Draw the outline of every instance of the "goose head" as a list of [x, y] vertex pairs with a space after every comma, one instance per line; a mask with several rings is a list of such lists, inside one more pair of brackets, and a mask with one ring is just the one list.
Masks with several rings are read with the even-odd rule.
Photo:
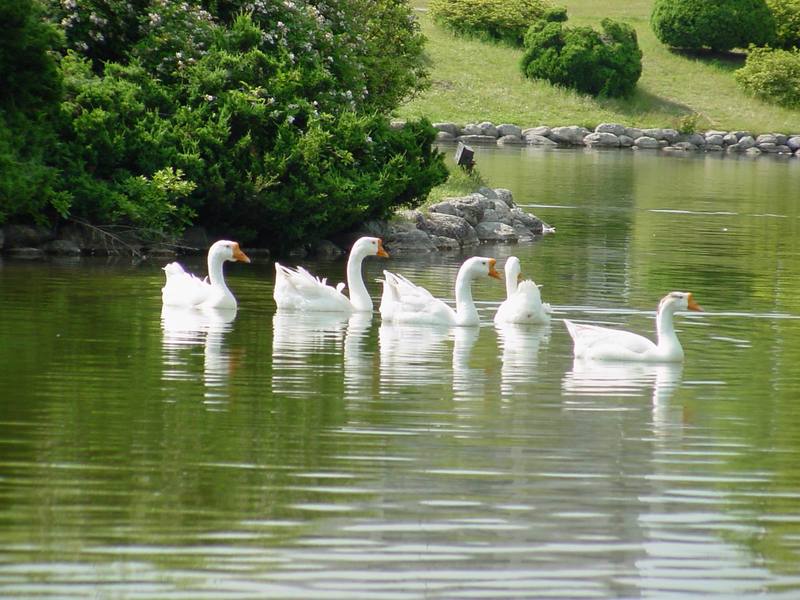
[[496, 259], [485, 257], [472, 257], [466, 261], [462, 267], [463, 272], [471, 279], [483, 276], [488, 276], [502, 281], [502, 277], [496, 269]]
[[692, 293], [686, 292], [673, 291], [666, 295], [659, 303], [658, 312], [661, 313], [667, 311], [671, 313], [684, 310], [701, 311], [703, 310], [701, 306], [697, 304], [693, 297]]
[[390, 257], [384, 248], [381, 238], [373, 237], [362, 237], [356, 241], [351, 250], [351, 255], [368, 256], [377, 256], [386, 258]]
[[507, 281], [518, 282], [522, 279], [520, 260], [514, 256], [510, 256], [506, 261], [504, 268], [505, 275]]
[[237, 242], [226, 240], [219, 240], [210, 247], [208, 255], [210, 260], [214, 259], [221, 262], [226, 261], [239, 261], [249, 263], [250, 259], [240, 248]]

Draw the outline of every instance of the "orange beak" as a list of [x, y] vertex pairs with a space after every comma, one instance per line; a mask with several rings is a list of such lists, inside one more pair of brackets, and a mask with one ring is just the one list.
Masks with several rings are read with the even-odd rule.
[[489, 276], [499, 280], [503, 280], [501, 276], [495, 267], [496, 263], [496, 259], [489, 259]]
[[689, 293], [688, 296], [688, 302], [687, 307], [689, 310], [698, 311], [703, 311], [702, 307], [696, 303], [691, 293]]
[[239, 261], [247, 263], [251, 262], [249, 257], [242, 251], [237, 242], [233, 248], [233, 258], [237, 261]]
[[377, 256], [386, 258], [390, 258], [388, 252], [384, 249], [383, 244], [381, 239], [379, 237], [378, 242], [378, 247]]

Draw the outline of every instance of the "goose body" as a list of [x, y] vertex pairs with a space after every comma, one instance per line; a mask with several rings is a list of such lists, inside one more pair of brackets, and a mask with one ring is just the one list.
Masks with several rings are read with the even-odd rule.
[[479, 316], [472, 297], [471, 284], [474, 279], [483, 276], [501, 278], [495, 267], [496, 259], [483, 257], [472, 257], [464, 262], [460, 268], [455, 282], [456, 309], [435, 297], [426, 289], [413, 283], [402, 276], [384, 270], [383, 291], [380, 309], [382, 319], [386, 322], [452, 326], [479, 326]]
[[371, 312], [373, 307], [372, 301], [364, 283], [361, 271], [362, 263], [365, 257], [370, 256], [388, 257], [380, 238], [370, 237], [361, 237], [352, 247], [347, 263], [347, 286], [349, 290], [349, 297], [343, 293], [346, 284], [340, 283], [335, 287], [328, 285], [326, 279], [316, 277], [301, 267], [291, 268], [275, 263], [276, 277], [273, 296], [278, 309], [309, 312]]
[[565, 319], [565, 324], [574, 342], [574, 358], [615, 361], [679, 362], [685, 357], [674, 328], [674, 312], [681, 310], [703, 310], [694, 300], [691, 293], [681, 292], [671, 292], [660, 301], [656, 317], [657, 337], [656, 343], [647, 338], [631, 332], [586, 324], [575, 323]]
[[208, 268], [208, 278], [202, 279], [188, 272], [177, 262], [172, 262], [163, 267], [167, 281], [162, 289], [162, 304], [166, 306], [195, 307], [221, 309], [237, 309], [237, 301], [227, 286], [223, 275], [223, 264], [227, 261], [240, 261], [249, 263], [250, 259], [242, 252], [237, 242], [226, 240], [221, 240], [214, 243], [209, 249], [207, 258]]
[[493, 320], [497, 324], [506, 323], [529, 324], [545, 324], [550, 322], [552, 310], [551, 305], [542, 302], [539, 287], [531, 280], [521, 280], [521, 268], [519, 259], [511, 255], [506, 261], [504, 269], [507, 297], [500, 305]]

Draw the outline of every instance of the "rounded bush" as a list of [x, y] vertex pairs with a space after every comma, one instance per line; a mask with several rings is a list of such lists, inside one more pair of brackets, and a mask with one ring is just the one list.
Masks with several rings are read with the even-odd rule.
[[765, 0], [773, 15], [776, 26], [776, 45], [783, 48], [800, 47], [800, 0]]
[[503, 41], [519, 46], [530, 24], [544, 17], [547, 12], [565, 15], [565, 10], [554, 7], [549, 0], [430, 0], [429, 9], [436, 22], [459, 33]]
[[524, 75], [530, 78], [547, 80], [554, 84], [566, 86], [590, 94], [609, 97], [626, 96], [633, 91], [642, 71], [642, 56], [635, 31], [629, 25], [604, 18], [601, 24], [603, 30], [602, 34], [588, 27], [565, 28], [560, 22], [540, 21], [532, 25], [525, 37], [525, 51], [521, 64]]
[[674, 48], [697, 50], [706, 48], [718, 51], [728, 51], [734, 48], [747, 48], [750, 44], [763, 45], [773, 42], [775, 38], [775, 20], [764, 0], [656, 0], [651, 17], [651, 25], [656, 36], [661, 42]]
[[769, 102], [792, 108], [800, 108], [800, 49], [787, 50], [764, 48], [751, 48], [744, 66], [735, 72], [734, 76], [738, 83], [748, 92]]

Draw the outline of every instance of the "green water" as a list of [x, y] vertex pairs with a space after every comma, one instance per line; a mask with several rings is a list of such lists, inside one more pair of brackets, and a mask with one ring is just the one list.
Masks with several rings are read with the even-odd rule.
[[[800, 161], [704, 157], [671, 158], [647, 153], [515, 150], [477, 152], [478, 169], [495, 185], [512, 189], [517, 201], [558, 229], [555, 234], [526, 245], [483, 246], [479, 252], [501, 259], [515, 253], [556, 311], [551, 326], [493, 328], [491, 318], [505, 288], [489, 278], [473, 286], [484, 326], [450, 331], [382, 325], [379, 318], [275, 315], [272, 299], [273, 266], [268, 260], [226, 266], [227, 279], [241, 306], [236, 316], [161, 310], [162, 264], [121, 259], [26, 262], [4, 258], [0, 264], [0, 598], [188, 599], [205, 598], [391, 599], [696, 597], [700, 595], [796, 597], [800, 594], [800, 242]], [[687, 360], [680, 366], [574, 364], [562, 318], [617, 324], [652, 336], [655, 304], [670, 290], [692, 291], [706, 312], [676, 317]], [[390, 266], [448, 299], [462, 254], [442, 254], [366, 260], [365, 281], [377, 302], [380, 270]], [[303, 265], [338, 282], [344, 262], [302, 260]], [[186, 266], [202, 274], [204, 261], [189, 259]]]

